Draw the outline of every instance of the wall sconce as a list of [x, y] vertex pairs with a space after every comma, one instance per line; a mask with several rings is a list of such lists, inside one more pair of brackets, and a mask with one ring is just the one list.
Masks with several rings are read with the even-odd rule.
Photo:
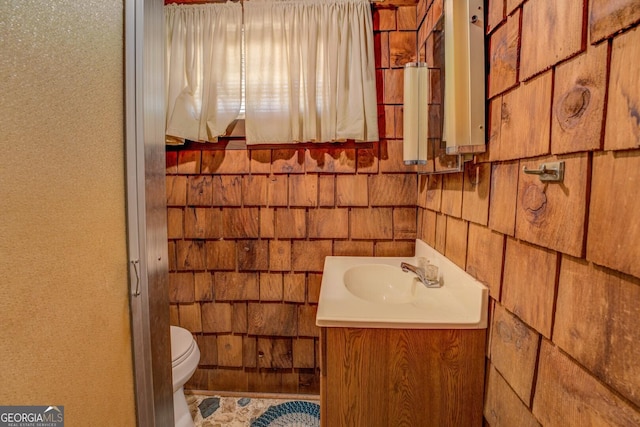
[[446, 154], [462, 154], [485, 152], [485, 70], [484, 47], [484, 17], [483, 0], [444, 0], [444, 25], [445, 75], [443, 141], [446, 141]]
[[423, 165], [427, 163], [428, 114], [429, 90], [429, 70], [426, 62], [411, 62], [404, 65], [404, 100], [403, 123], [403, 159], [405, 165]]

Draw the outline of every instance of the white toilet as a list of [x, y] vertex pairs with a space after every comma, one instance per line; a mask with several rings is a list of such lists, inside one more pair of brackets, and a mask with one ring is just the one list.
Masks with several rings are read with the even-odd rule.
[[170, 326], [173, 388], [174, 416], [175, 427], [193, 427], [194, 425], [185, 397], [183, 386], [188, 381], [195, 371], [198, 365], [200, 357], [200, 351], [192, 335], [188, 330], [175, 326]]

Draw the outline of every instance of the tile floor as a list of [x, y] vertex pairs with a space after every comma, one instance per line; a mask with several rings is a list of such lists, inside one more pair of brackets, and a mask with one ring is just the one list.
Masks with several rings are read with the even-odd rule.
[[[211, 395], [186, 394], [186, 398], [196, 427], [243, 427], [250, 426], [252, 421], [260, 416], [272, 406], [295, 400], [304, 400], [320, 404], [316, 396], [308, 396], [292, 398], [278, 399], [269, 397], [263, 398]], [[308, 427], [315, 427], [315, 424]]]

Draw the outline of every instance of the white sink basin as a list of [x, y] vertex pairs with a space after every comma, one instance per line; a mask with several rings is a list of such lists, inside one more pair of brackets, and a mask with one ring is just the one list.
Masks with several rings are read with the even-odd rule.
[[[416, 257], [326, 257], [316, 317], [316, 326], [327, 327], [416, 329], [482, 329], [487, 327], [488, 305], [488, 288], [422, 241], [416, 240]], [[399, 266], [403, 261], [417, 266], [419, 258], [425, 258], [438, 267], [441, 288], [428, 288], [416, 280], [414, 273], [404, 273]]]
[[397, 304], [408, 303], [414, 300], [416, 296], [416, 285], [415, 276], [404, 272], [398, 267], [385, 264], [363, 264], [348, 269], [344, 274], [343, 279], [345, 287], [355, 296], [364, 300], [376, 303], [393, 304]]

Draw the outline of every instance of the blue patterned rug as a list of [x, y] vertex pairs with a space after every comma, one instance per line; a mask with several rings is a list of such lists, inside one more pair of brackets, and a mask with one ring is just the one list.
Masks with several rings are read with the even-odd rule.
[[261, 416], [251, 422], [251, 427], [316, 427], [320, 425], [320, 406], [316, 403], [304, 401], [291, 401], [269, 407]]

